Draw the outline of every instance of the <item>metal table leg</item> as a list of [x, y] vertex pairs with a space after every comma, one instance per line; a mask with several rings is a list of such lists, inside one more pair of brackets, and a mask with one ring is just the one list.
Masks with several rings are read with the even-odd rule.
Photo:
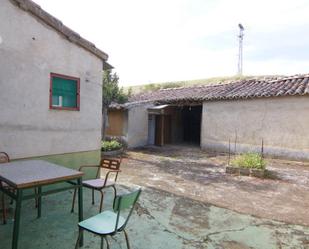
[[40, 218], [41, 216], [42, 202], [42, 195], [41, 197], [42, 191], [42, 187], [40, 187], [42, 186], [38, 187], [38, 191], [39, 197], [37, 198], [38, 202], [38, 204], [37, 217]]
[[16, 202], [15, 216], [14, 220], [13, 237], [12, 245], [12, 249], [17, 249], [18, 245], [19, 229], [20, 225], [21, 211], [21, 207], [23, 191], [22, 189], [17, 189], [16, 192], [17, 195]]
[[[79, 212], [78, 210], [79, 217], [79, 221], [80, 223], [83, 219], [83, 200], [82, 183], [82, 178], [78, 178], [77, 180], [78, 188], [78, 206]], [[80, 236], [79, 245], [80, 247], [83, 246], [83, 231], [80, 227], [79, 230]]]

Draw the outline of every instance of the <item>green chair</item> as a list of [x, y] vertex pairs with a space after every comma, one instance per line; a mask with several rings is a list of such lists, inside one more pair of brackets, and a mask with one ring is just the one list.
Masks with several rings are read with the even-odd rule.
[[[141, 187], [139, 189], [127, 194], [119, 195], [115, 197], [113, 205], [113, 211], [104, 211], [94, 216], [79, 223], [78, 225], [80, 229], [78, 238], [76, 244], [75, 249], [79, 248], [79, 242], [81, 235], [81, 231], [85, 230], [97, 235], [101, 236], [101, 249], [103, 249], [105, 240], [107, 245], [107, 249], [109, 249], [109, 243], [106, 236], [113, 236], [119, 232], [123, 231], [125, 236], [127, 248], [130, 249], [130, 246], [128, 236], [125, 230], [126, 226], [141, 192]], [[119, 214], [126, 209], [130, 211], [126, 214], [125, 218]]]

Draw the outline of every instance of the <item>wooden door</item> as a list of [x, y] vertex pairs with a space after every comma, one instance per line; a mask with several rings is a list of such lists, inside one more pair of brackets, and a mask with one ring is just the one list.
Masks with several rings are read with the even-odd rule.
[[165, 144], [171, 143], [171, 116], [169, 115], [156, 115], [156, 119], [155, 136], [155, 145], [159, 146], [163, 146]]

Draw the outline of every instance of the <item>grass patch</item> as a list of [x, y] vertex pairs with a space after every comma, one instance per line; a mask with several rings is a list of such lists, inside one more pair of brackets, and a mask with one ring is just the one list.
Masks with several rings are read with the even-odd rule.
[[231, 165], [233, 166], [245, 168], [260, 169], [264, 170], [266, 166], [266, 162], [265, 161], [261, 156], [260, 154], [254, 153], [246, 153], [236, 157], [236, 158], [231, 161]]

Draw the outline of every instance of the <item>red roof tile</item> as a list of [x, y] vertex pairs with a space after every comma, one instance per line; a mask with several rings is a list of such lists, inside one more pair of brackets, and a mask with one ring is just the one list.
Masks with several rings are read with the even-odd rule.
[[217, 100], [222, 100], [245, 99], [265, 97], [272, 97], [296, 95], [305, 95], [309, 94], [309, 74], [307, 75], [299, 75], [275, 79], [257, 79], [241, 80], [230, 83], [213, 85], [201, 86], [164, 89], [149, 93], [144, 93], [132, 96], [126, 105], [148, 102], [170, 103], [185, 102], [199, 102]]

